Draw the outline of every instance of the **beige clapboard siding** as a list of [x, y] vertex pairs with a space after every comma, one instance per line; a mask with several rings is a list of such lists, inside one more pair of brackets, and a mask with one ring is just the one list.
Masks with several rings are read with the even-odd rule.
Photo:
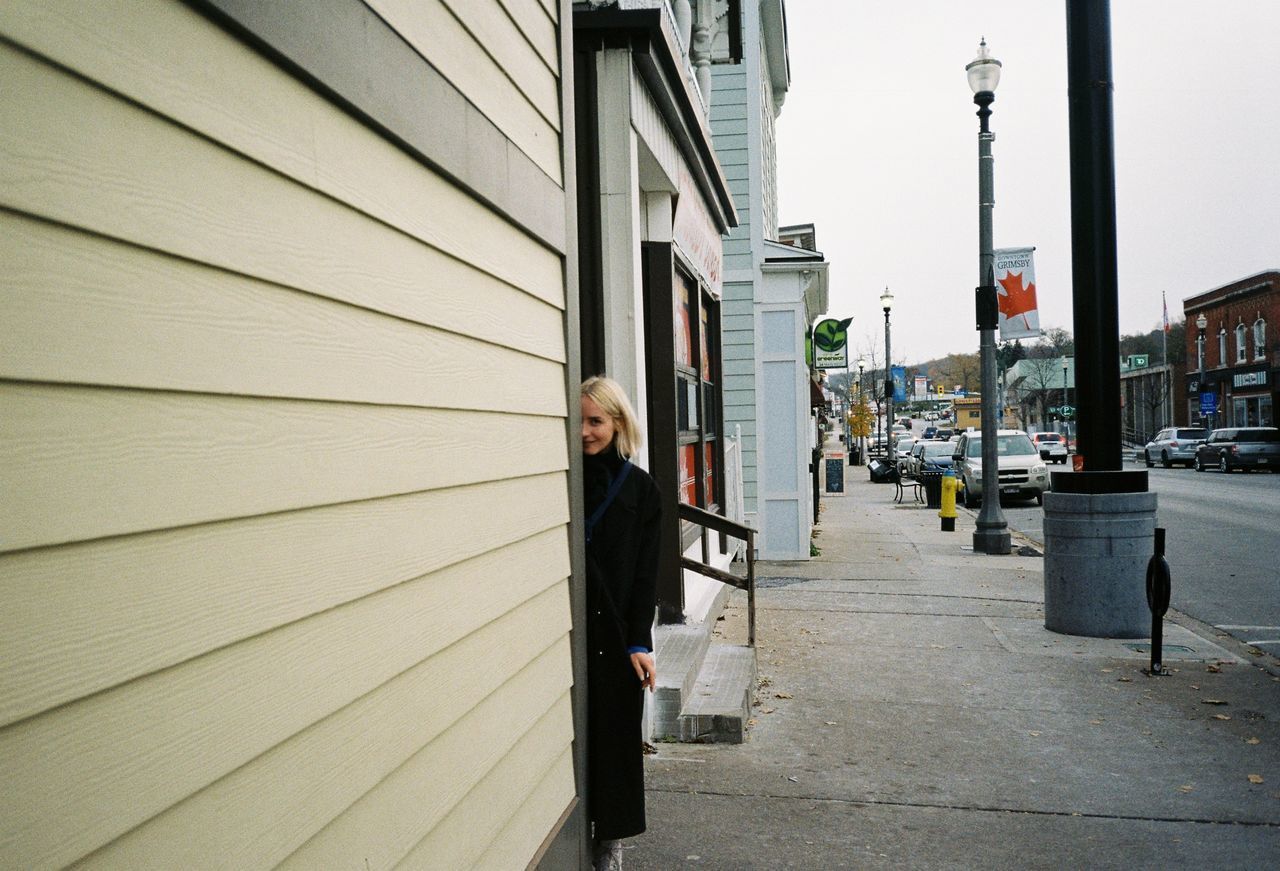
[[[567, 805], [573, 794], [571, 754], [567, 748], [557, 755], [553, 741], [530, 741], [522, 742], [512, 749], [467, 796], [457, 803], [447, 817], [417, 844], [400, 866], [406, 868], [455, 869], [472, 867], [517, 811], [522, 803], [550, 775], [563, 793], [551, 801], [557, 818]], [[541, 839], [528, 845], [535, 850]], [[570, 776], [564, 779], [562, 772], [567, 768]]]
[[[380, 167], [379, 188], [402, 185], [413, 194], [416, 211], [430, 218], [433, 238], [423, 239], [395, 229], [340, 201], [312, 189], [10, 47], [0, 44], [0, 78], [7, 83], [0, 109], [0, 205], [236, 272], [395, 314], [405, 307], [410, 318], [422, 307], [419, 295], [437, 293], [464, 298], [477, 272], [452, 258], [464, 260], [556, 307], [564, 307], [563, 273], [559, 257], [406, 156]], [[360, 164], [367, 160], [366, 146], [391, 147], [338, 113], [320, 163]]]
[[565, 524], [569, 511], [563, 473], [523, 478], [99, 540], [57, 548], [39, 548], [0, 556], [0, 663], [0, 726], [176, 664], [227, 645]]
[[530, 847], [536, 849], [555, 828], [556, 824], [570, 803], [565, 797], [575, 795], [574, 771], [571, 756], [566, 753], [556, 761], [541, 781], [529, 794], [505, 828], [492, 839], [489, 846], [472, 867], [479, 869], [526, 869], [531, 858]]
[[168, 0], [104, 0], [92, 4], [71, 0], [12, 0], [0, 5], [0, 32], [22, 45], [205, 136], [458, 258], [544, 298], [553, 299], [561, 280], [557, 260], [523, 232], [501, 220], [375, 132], [355, 122], [343, 110], [186, 5]]
[[44, 385], [0, 383], [0, 493], [0, 529], [6, 530], [0, 552], [233, 518], [565, 470], [568, 462], [563, 418], [479, 412]]
[[559, 54], [558, 34], [555, 21], [536, 0], [498, 0], [526, 39], [548, 66], [554, 69], [557, 65]]
[[[0, 319], [15, 338], [0, 344], [0, 377], [189, 391], [564, 415], [563, 369], [559, 362], [341, 303], [7, 213], [0, 215]], [[507, 334], [524, 335], [526, 345], [551, 345], [559, 334], [560, 312], [525, 296], [555, 319], [537, 319], [541, 333], [513, 324]], [[484, 381], [484, 389], [477, 389], [477, 372], [511, 373]], [[488, 316], [496, 323], [510, 322], [509, 314], [500, 309]]]
[[[569, 606], [566, 585], [559, 584], [397, 677], [376, 692], [363, 697], [99, 850], [84, 864], [92, 868], [191, 868], [207, 865], [211, 856], [228, 868], [273, 868], [486, 697], [510, 683], [513, 675], [545, 675], [548, 657], [568, 671]], [[529, 626], [544, 626], [559, 638], [544, 653], [542, 636], [527, 631]], [[418, 807], [408, 806], [393, 811], [414, 818]], [[532, 842], [537, 844], [549, 826]]]
[[[495, 61], [440, 0], [365, 0], [371, 7], [557, 184], [564, 182], [561, 170], [559, 101], [554, 99], [547, 103], [544, 96], [549, 93], [554, 97], [556, 86], [537, 88], [534, 98], [522, 93], [504, 69]], [[556, 81], [548, 69], [543, 74]]]
[[[304, 869], [362, 867], [366, 860], [372, 868], [392, 868], [510, 754], [515, 752], [532, 768], [545, 756], [557, 757], [568, 749], [573, 737], [568, 671], [553, 660], [544, 664], [537, 663], [505, 685], [403, 764], [281, 864], [282, 869]], [[477, 828], [488, 824], [497, 828], [499, 808], [471, 809], [471, 823]], [[525, 795], [524, 785], [508, 781], [507, 786]]]
[[527, 40], [498, 0], [442, 0], [449, 10], [522, 93], [554, 124], [559, 115], [559, 95], [558, 78], [554, 63], [547, 63]]
[[[180, 667], [161, 671], [0, 730], [0, 758], [6, 762], [6, 788], [0, 792], [0, 867], [63, 865], [105, 844], [227, 774], [554, 585], [569, 575], [563, 529], [557, 529], [203, 656]], [[528, 626], [522, 630], [543, 635], [548, 644], [563, 633], [560, 626]], [[558, 661], [568, 680], [565, 658]]]

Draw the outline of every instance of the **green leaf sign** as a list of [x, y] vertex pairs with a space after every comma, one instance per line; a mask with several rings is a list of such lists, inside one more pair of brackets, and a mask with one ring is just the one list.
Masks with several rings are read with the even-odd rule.
[[844, 347], [847, 341], [847, 329], [853, 318], [843, 320], [827, 319], [818, 323], [813, 332], [813, 340], [818, 349], [825, 352], [835, 352]]

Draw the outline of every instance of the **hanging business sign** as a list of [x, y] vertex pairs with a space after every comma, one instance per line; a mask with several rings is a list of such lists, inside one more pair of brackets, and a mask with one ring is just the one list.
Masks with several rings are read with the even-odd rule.
[[815, 368], [822, 369], [848, 368], [847, 330], [852, 318], [843, 320], [827, 319], [820, 322], [814, 327], [812, 335]]
[[1034, 247], [998, 249], [994, 251], [994, 272], [997, 289], [999, 336], [1001, 341], [1037, 337], [1041, 335], [1035, 282]]
[[928, 393], [927, 382], [927, 376], [923, 375], [917, 375], [914, 379], [914, 398], [917, 400], [922, 400], [926, 398]]

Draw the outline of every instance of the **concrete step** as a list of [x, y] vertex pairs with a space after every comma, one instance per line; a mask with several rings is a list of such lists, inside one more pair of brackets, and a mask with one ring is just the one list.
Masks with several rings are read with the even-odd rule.
[[709, 647], [692, 693], [687, 699], [679, 717], [679, 740], [683, 742], [708, 743], [740, 743], [744, 742], [752, 695], [757, 677], [756, 652], [752, 647], [715, 643]]

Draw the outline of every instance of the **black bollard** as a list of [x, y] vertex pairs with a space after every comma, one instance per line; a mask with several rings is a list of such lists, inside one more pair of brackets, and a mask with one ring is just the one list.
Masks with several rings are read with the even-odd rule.
[[1151, 651], [1151, 663], [1150, 674], [1154, 676], [1168, 674], [1162, 664], [1162, 622], [1170, 601], [1171, 579], [1169, 567], [1165, 555], [1165, 529], [1158, 527], [1154, 529], [1155, 537], [1155, 551], [1148, 564], [1146, 575], [1146, 591], [1147, 601], [1152, 614]]

